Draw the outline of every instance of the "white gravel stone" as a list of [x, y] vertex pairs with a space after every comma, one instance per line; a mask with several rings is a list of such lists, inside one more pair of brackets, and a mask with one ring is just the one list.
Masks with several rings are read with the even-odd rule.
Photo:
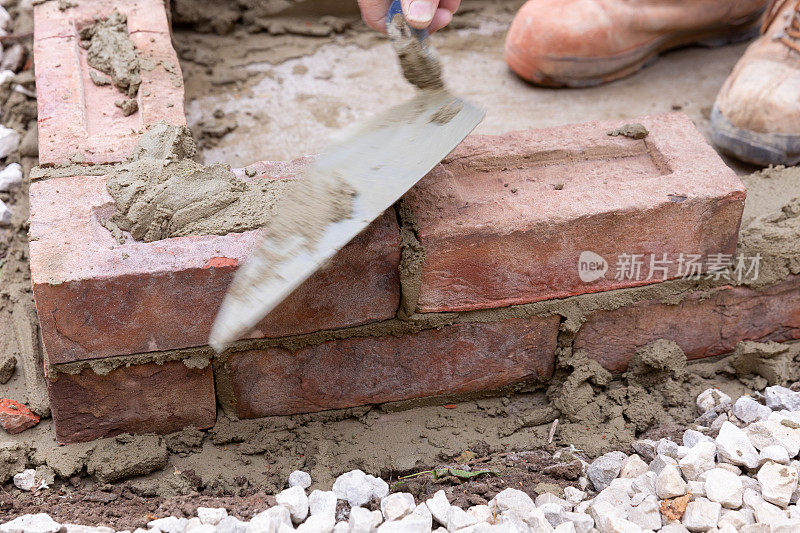
[[353, 507], [350, 512], [349, 523], [350, 533], [371, 533], [374, 529], [374, 519], [371, 512], [367, 509], [362, 507]]
[[313, 490], [308, 497], [310, 515], [321, 515], [330, 516], [335, 518], [337, 503], [337, 499], [336, 494], [332, 491]]
[[431, 513], [434, 520], [443, 526], [447, 526], [447, 513], [450, 507], [450, 503], [447, 499], [446, 494], [444, 490], [439, 490], [432, 496], [434, 497], [428, 499], [425, 503]]
[[717, 448], [716, 444], [711, 440], [699, 442], [694, 446], [690, 448], [688, 453], [679, 461], [679, 467], [686, 480], [697, 480], [702, 473], [715, 467], [715, 459]]
[[767, 418], [772, 411], [769, 407], [760, 403], [751, 397], [749, 396], [741, 396], [734, 405], [732, 411], [735, 416], [747, 424]]
[[666, 465], [658, 476], [656, 483], [656, 494], [659, 499], [667, 499], [677, 497], [686, 494], [686, 483], [682, 477], [679, 469], [673, 465]]
[[303, 488], [299, 486], [293, 486], [282, 491], [275, 496], [277, 504], [288, 509], [290, 513], [293, 523], [300, 523], [308, 516], [309, 508], [309, 503], [308, 498]]
[[334, 530], [335, 524], [335, 518], [331, 516], [317, 514], [319, 515], [313, 515], [309, 517], [301, 524], [297, 527], [296, 531], [302, 533], [330, 533]]
[[627, 514], [627, 510], [621, 509], [606, 501], [593, 501], [588, 508], [588, 513], [594, 520], [595, 526], [599, 531], [604, 533], [610, 530], [611, 524], [611, 519], [615, 517], [623, 518]]
[[371, 513], [373, 528], [377, 528], [380, 524], [384, 522], [383, 515], [381, 511], [377, 510], [374, 510], [369, 513]]
[[507, 488], [496, 495], [489, 503], [490, 509], [495, 510], [500, 513], [509, 510], [513, 510], [524, 515], [535, 509], [535, 503], [527, 494], [517, 489]]
[[385, 522], [377, 529], [377, 533], [430, 533], [431, 529], [431, 525], [430, 521], [426, 521], [421, 517], [412, 514], [398, 521]]
[[657, 455], [650, 464], [648, 469], [656, 474], [660, 474], [661, 470], [667, 465], [677, 465], [677, 460], [671, 457], [663, 455]]
[[475, 517], [478, 522], [489, 522], [492, 516], [491, 508], [487, 505], [477, 505], [470, 507], [467, 511], [468, 513]]
[[[430, 511], [427, 506], [423, 503], [417, 505], [410, 515], [416, 518], [427, 521], [430, 527], [432, 527], [433, 523], [432, 515]], [[487, 505], [483, 507], [488, 507]]]
[[619, 474], [623, 463], [627, 457], [623, 452], [617, 451], [612, 451], [599, 457], [592, 462], [588, 470], [588, 477], [597, 491], [601, 491], [609, 485]]
[[380, 504], [383, 517], [385, 521], [399, 520], [412, 512], [416, 506], [413, 495], [406, 493], [393, 493], [382, 499]]
[[707, 531], [717, 526], [721, 512], [721, 505], [704, 498], [699, 498], [689, 503], [683, 516], [681, 522], [688, 530], [694, 532]]
[[35, 478], [36, 474], [36, 470], [32, 469], [27, 469], [18, 473], [13, 476], [13, 482], [14, 486], [23, 491], [33, 491], [38, 485]]
[[660, 509], [660, 504], [658, 500], [655, 496], [650, 495], [645, 497], [642, 501], [628, 512], [628, 520], [636, 524], [642, 528], [656, 530], [661, 528], [662, 523]]
[[216, 527], [212, 525], [208, 524], [203, 524], [200, 522], [194, 522], [193, 523], [191, 519], [185, 528], [184, 533], [216, 533]]
[[715, 468], [708, 472], [705, 483], [705, 497], [711, 501], [716, 502], [727, 508], [741, 508], [744, 489], [741, 481], [738, 476], [722, 468]]
[[18, 133], [12, 129], [4, 126], [0, 126], [0, 159], [4, 158], [18, 149], [20, 138]]
[[23, 178], [23, 173], [21, 167], [18, 163], [9, 163], [0, 173], [0, 192], [8, 192], [17, 188], [22, 184]]
[[245, 533], [247, 530], [247, 524], [241, 521], [233, 516], [228, 516], [220, 521], [216, 526], [216, 533]]
[[713, 442], [712, 438], [698, 431], [691, 429], [689, 429], [684, 432], [682, 439], [684, 447], [690, 448], [694, 447], [696, 444], [702, 441], [709, 441]]
[[794, 468], [770, 461], [764, 464], [758, 471], [757, 477], [762, 489], [762, 498], [766, 501], [785, 508], [789, 505], [792, 494], [798, 486], [798, 473]]
[[783, 446], [787, 451], [790, 458], [795, 458], [800, 450], [800, 425], [786, 416], [780, 413], [772, 413], [766, 420], [762, 420], [751, 424], [746, 427], [744, 431], [747, 436], [755, 447], [759, 449], [763, 449], [769, 446], [777, 444]]
[[760, 459], [762, 463], [769, 461], [785, 465], [789, 464], [790, 459], [787, 450], [783, 446], [776, 444], [763, 448], [760, 452]]
[[593, 529], [595, 524], [593, 519], [588, 513], [567, 512], [564, 516], [575, 525], [576, 533], [589, 533]]
[[0, 533], [56, 533], [61, 529], [61, 525], [56, 522], [46, 513], [39, 513], [37, 514], [27, 514], [14, 519], [4, 524], [0, 525]]
[[620, 470], [619, 477], [624, 478], [635, 478], [648, 471], [648, 466], [638, 454], [632, 454], [626, 458], [623, 462]]
[[356, 507], [364, 505], [374, 497], [380, 499], [388, 495], [389, 489], [388, 484], [381, 479], [367, 474], [360, 470], [353, 470], [338, 477], [334, 483], [332, 489], [338, 499], [347, 500], [351, 507]]
[[653, 471], [649, 471], [642, 475], [637, 477], [632, 484], [632, 488], [637, 492], [642, 492], [655, 495], [655, 483], [658, 475]]
[[224, 508], [218, 508], [198, 507], [196, 513], [201, 522], [201, 523], [216, 526], [220, 521], [228, 516], [227, 510]]
[[660, 531], [660, 533], [688, 533], [688, 529], [679, 522], [673, 522], [664, 526]]
[[309, 488], [311, 484], [311, 476], [307, 473], [299, 470], [295, 470], [289, 475], [288, 480], [289, 487], [299, 486], [304, 489]]
[[535, 500], [535, 504], [537, 508], [547, 504], [555, 504], [561, 507], [566, 510], [572, 510], [573, 506], [571, 503], [549, 492], [545, 492], [537, 496]]
[[447, 526], [448, 531], [456, 531], [463, 528], [477, 524], [478, 522], [477, 518], [471, 514], [468, 513], [459, 507], [455, 506], [451, 506], [448, 511], [447, 516]]
[[687, 492], [691, 494], [696, 497], [706, 497], [705, 481], [691, 480], [687, 482]]
[[592, 500], [593, 503], [597, 503], [604, 502], [609, 503], [624, 513], [632, 506], [631, 498], [627, 492], [610, 487], [605, 489]]
[[643, 458], [647, 463], [653, 460], [656, 454], [655, 450], [657, 443], [650, 439], [641, 439], [643, 440], [634, 441], [631, 445], [635, 452]]
[[746, 434], [739, 428], [727, 420], [722, 426], [716, 439], [717, 451], [720, 458], [735, 465], [741, 465], [753, 469], [757, 467], [759, 460], [758, 453]]
[[264, 531], [277, 531], [281, 526], [292, 527], [291, 514], [287, 508], [280, 505], [276, 505], [262, 512], [255, 515], [250, 521], [247, 526], [246, 533], [261, 533]]
[[335, 523], [335, 525], [332, 533], [349, 533], [350, 528], [348, 522], [342, 521]]
[[796, 392], [782, 386], [772, 386], [765, 388], [764, 395], [766, 406], [774, 410], [779, 410], [784, 409], [790, 411], [800, 411], [800, 392]]
[[169, 517], [165, 517], [148, 522], [148, 528], [165, 533], [182, 533], [186, 528], [188, 524], [188, 520], [185, 518], [178, 518], [170, 515]]
[[696, 402], [698, 409], [701, 414], [716, 408], [722, 410], [729, 409], [732, 403], [730, 396], [729, 396], [717, 388], [709, 388], [698, 395]]
[[680, 455], [679, 450], [679, 445], [669, 439], [663, 438], [659, 440], [657, 445], [656, 452], [659, 455], [664, 455], [672, 458], [678, 460]]
[[572, 522], [568, 521], [562, 523], [555, 527], [554, 533], [578, 533], [575, 526]]
[[571, 486], [564, 487], [565, 500], [575, 505], [579, 503], [584, 500], [586, 496], [586, 492]]
[[749, 524], [754, 523], [754, 517], [752, 511], [748, 510], [723, 510], [718, 526], [726, 524], [730, 525], [738, 530]]

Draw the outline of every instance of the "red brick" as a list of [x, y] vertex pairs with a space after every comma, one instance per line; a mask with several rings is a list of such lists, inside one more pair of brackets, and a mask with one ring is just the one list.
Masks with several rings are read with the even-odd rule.
[[[105, 177], [77, 176], [34, 183], [31, 187], [30, 257], [35, 299], [48, 358], [52, 364], [206, 345], [211, 326], [235, 270], [259, 241], [259, 231], [221, 236], [198, 236], [174, 238], [150, 243], [134, 242], [118, 245], [99, 220], [110, 215], [113, 203], [105, 188]], [[285, 336], [358, 325], [394, 317], [399, 303], [399, 229], [391, 209], [334, 257], [328, 265], [299, 288], [251, 333], [253, 338]], [[267, 173], [296, 174], [303, 165], [261, 164], [253, 167]]]
[[[746, 189], [683, 114], [672, 114], [637, 118], [651, 131], [644, 140], [607, 136], [607, 130], [620, 126], [621, 122], [591, 123], [492, 136], [471, 136], [405, 196], [416, 220], [419, 238], [426, 254], [422, 268], [418, 310], [424, 312], [463, 311], [527, 303], [662, 281], [659, 274], [652, 280], [614, 280], [618, 254], [644, 254], [649, 263], [650, 254], [674, 258], [679, 252], [697, 254], [734, 253]], [[591, 283], [581, 282], [577, 270], [578, 259], [582, 251], [594, 251], [607, 259], [610, 269], [605, 278]], [[676, 264], [667, 277], [678, 277]]]
[[629, 361], [640, 347], [661, 338], [675, 341], [683, 350], [689, 359], [697, 359], [731, 352], [738, 342], [748, 340], [781, 342], [800, 338], [800, 275], [763, 290], [726, 286], [709, 295], [697, 292], [674, 306], [659, 300], [649, 300], [610, 311], [599, 311], [592, 314], [576, 335], [573, 349], [586, 351], [589, 357], [597, 360], [606, 368], [615, 372], [625, 372]]
[[149, 363], [127, 367], [122, 366], [104, 375], [96, 374], [91, 368], [74, 375], [60, 373], [48, 380], [48, 388], [57, 440], [62, 443], [82, 442], [124, 433], [168, 433], [188, 427], [208, 428], [216, 423], [216, 403], [212, 368], [211, 364], [202, 369], [190, 369], [180, 361], [170, 361], [163, 364]]
[[[130, 155], [142, 129], [161, 120], [174, 124], [185, 124], [182, 78], [178, 58], [171, 44], [169, 28], [163, 3], [159, 0], [113, 2], [109, 0], [83, 2], [76, 8], [59, 11], [56, 2], [47, 2], [36, 6], [34, 47], [39, 125], [39, 157], [42, 164], [64, 164], [78, 152], [86, 163], [105, 163], [122, 161]], [[165, 63], [176, 70], [170, 74], [160, 63], [151, 71], [141, 69], [142, 83], [138, 96], [139, 111], [127, 117], [113, 104], [124, 97], [113, 85], [99, 87], [90, 80], [85, 50], [79, 46], [78, 30], [93, 21], [95, 15], [108, 16], [116, 8], [127, 14], [131, 37], [142, 57]]]
[[460, 394], [497, 388], [531, 378], [548, 378], [552, 375], [559, 322], [559, 317], [515, 319], [502, 322], [462, 324], [401, 336], [354, 338], [332, 341], [302, 349], [295, 354], [279, 347], [231, 354], [228, 362], [238, 416], [245, 418], [318, 411], [447, 394]]
[[31, 411], [24, 405], [14, 400], [8, 399], [0, 399], [0, 425], [8, 434], [16, 434], [34, 426], [39, 423], [40, 417]]

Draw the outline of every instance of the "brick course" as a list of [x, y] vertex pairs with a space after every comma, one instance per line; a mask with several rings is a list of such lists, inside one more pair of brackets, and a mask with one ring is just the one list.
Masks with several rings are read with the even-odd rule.
[[742, 287], [724, 286], [708, 294], [699, 291], [691, 294], [681, 302], [673, 305], [659, 300], [647, 300], [610, 311], [599, 311], [590, 315], [575, 337], [573, 347], [577, 350], [585, 350], [589, 357], [597, 360], [612, 372], [623, 372], [638, 348], [659, 339], [674, 340], [683, 350], [689, 359], [698, 359], [732, 352], [738, 342], [747, 340], [780, 342], [800, 339], [800, 276], [794, 276], [778, 284], [759, 290]]
[[304, 348], [295, 353], [278, 347], [230, 354], [228, 362], [237, 415], [244, 418], [318, 411], [446, 394], [460, 394], [502, 387], [526, 379], [547, 379], [552, 375], [559, 322], [559, 317], [514, 319], [501, 322], [460, 324], [398, 337], [390, 336], [342, 339]]
[[[105, 176], [77, 176], [34, 183], [31, 187], [30, 259], [34, 292], [45, 346], [51, 364], [205, 345], [215, 316], [235, 270], [259, 241], [259, 231], [221, 236], [182, 237], [147, 243], [133, 241], [119, 246], [101, 223], [102, 218], [109, 215], [113, 204], [105, 188]], [[335, 256], [328, 265], [299, 288], [252, 332], [252, 337], [278, 337], [353, 326], [394, 317], [399, 303], [399, 231], [394, 213], [391, 209]], [[272, 167], [263, 163], [257, 167], [262, 173], [253, 179], [264, 179]], [[296, 171], [302, 164], [290, 166], [276, 165], [276, 172]]]
[[[700, 135], [686, 115], [672, 114], [637, 118], [651, 131], [643, 141], [606, 134], [620, 122], [589, 123], [493, 136], [472, 135], [404, 197], [415, 220], [418, 237], [425, 251], [418, 305], [419, 312], [444, 312], [494, 308], [658, 282], [663, 278], [657, 274], [652, 280], [614, 279], [614, 265], [620, 253], [675, 257], [679, 252], [704, 255], [734, 252], [745, 196], [745, 187]], [[606, 277], [587, 284], [578, 277], [577, 264], [582, 251], [593, 251], [608, 260], [610, 270]], [[677, 265], [672, 265], [666, 278], [678, 277]]]
[[57, 440], [61, 443], [81, 442], [126, 433], [166, 433], [180, 430], [189, 426], [204, 428], [214, 426], [216, 417], [216, 401], [211, 364], [202, 369], [190, 369], [181, 361], [170, 361], [162, 364], [149, 363], [117, 368], [105, 375], [101, 375], [88, 368], [75, 375], [60, 373], [49, 379], [48, 386]]

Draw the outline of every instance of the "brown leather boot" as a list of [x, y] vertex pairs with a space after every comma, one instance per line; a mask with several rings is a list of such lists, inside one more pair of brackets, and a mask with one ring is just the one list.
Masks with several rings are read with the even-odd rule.
[[510, 28], [505, 45], [505, 60], [518, 75], [531, 82], [541, 85], [579, 87], [596, 85], [632, 74], [667, 49], [694, 43], [712, 46], [746, 39], [756, 35], [767, 0], [529, 0], [519, 11]]
[[724, 151], [744, 161], [765, 166], [771, 164], [793, 165], [800, 162], [800, 0], [772, 0], [763, 24], [763, 35], [749, 46], [718, 94], [711, 116], [712, 139]]

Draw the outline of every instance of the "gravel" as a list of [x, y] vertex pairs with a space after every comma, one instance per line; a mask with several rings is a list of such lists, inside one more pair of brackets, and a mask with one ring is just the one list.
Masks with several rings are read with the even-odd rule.
[[[540, 492], [535, 499], [519, 488], [505, 488], [488, 502], [470, 506], [454, 505], [443, 489], [418, 502], [411, 493], [390, 493], [387, 482], [356, 469], [337, 478], [331, 490], [305, 491], [312, 485], [309, 475], [297, 470], [289, 478], [290, 487], [274, 496], [277, 504], [256, 514], [247, 522], [228, 515], [225, 508], [198, 508], [196, 518], [160, 517], [148, 523], [148, 529], [130, 533], [247, 533], [299, 531], [309, 533], [445, 533], [641, 533], [658, 531], [662, 533], [708, 532], [714, 533], [800, 531], [800, 490], [798, 486], [800, 439], [800, 406], [797, 393], [784, 387], [769, 387], [761, 403], [755, 397], [743, 396], [734, 403], [715, 390], [704, 391], [696, 402], [701, 413], [694, 426], [683, 433], [681, 445], [668, 439], [637, 441], [632, 447], [637, 453], [610, 452], [596, 459], [586, 470], [591, 487], [566, 486], [562, 493]], [[0, 533], [26, 532], [37, 533], [112, 533], [111, 529], [55, 523], [47, 514], [24, 515], [0, 526]], [[34, 471], [17, 474], [21, 483]]]

